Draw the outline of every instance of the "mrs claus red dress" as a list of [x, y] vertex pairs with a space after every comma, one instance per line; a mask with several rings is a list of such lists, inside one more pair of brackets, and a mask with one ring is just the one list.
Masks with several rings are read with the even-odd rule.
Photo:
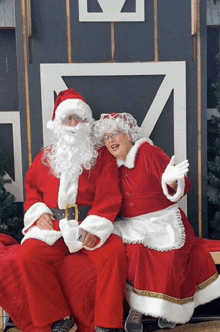
[[184, 323], [190, 320], [195, 308], [199, 305], [212, 301], [220, 296], [220, 279], [213, 261], [208, 251], [200, 245], [184, 212], [178, 207], [177, 202], [183, 195], [188, 193], [190, 188], [190, 180], [186, 178], [178, 181], [178, 187], [176, 193], [164, 183], [162, 176], [171, 159], [159, 148], [150, 144], [143, 138], [136, 142], [129, 152], [125, 161], [117, 159], [117, 163], [120, 168], [121, 187], [123, 198], [121, 217], [115, 224], [115, 233], [121, 236], [125, 244], [129, 265], [126, 292], [126, 296], [130, 306], [143, 314], [162, 318], [177, 323]]

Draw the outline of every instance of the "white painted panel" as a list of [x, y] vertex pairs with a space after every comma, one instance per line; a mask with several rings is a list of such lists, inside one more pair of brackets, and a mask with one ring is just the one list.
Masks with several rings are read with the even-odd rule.
[[207, 11], [207, 25], [210, 26], [212, 25], [211, 16], [210, 11]]
[[208, 25], [212, 25], [211, 14], [209, 4], [209, 0], [207, 0], [206, 5], [206, 24]]
[[0, 27], [15, 27], [15, 0], [0, 0]]
[[216, 0], [215, 4], [214, 1], [215, 0], [206, 0], [206, 21], [207, 25], [220, 25], [220, 0]]
[[216, 8], [214, 8], [211, 10], [212, 24], [215, 25], [219, 25], [219, 18], [218, 13]]
[[127, 0], [96, 0], [98, 1], [103, 12], [93, 13], [88, 12], [88, 0], [79, 0], [79, 21], [84, 22], [123, 22], [136, 21], [136, 22], [145, 20], [145, 0], [136, 0], [136, 11], [132, 13], [133, 12], [120, 12], [124, 4]]
[[7, 27], [11, 27], [14, 26], [14, 14], [12, 0], [5, 0], [5, 22]]
[[[50, 143], [49, 136], [49, 132], [47, 128], [47, 123], [52, 117], [54, 105], [54, 90], [57, 94], [62, 90], [68, 88], [64, 82], [61, 76], [121, 76], [154, 75], [166, 75], [148, 111], [146, 108], [146, 115], [141, 126], [145, 132], [146, 136], [150, 136], [161, 114], [172, 91], [174, 96], [174, 153], [176, 157], [176, 162], [178, 163], [186, 159], [187, 153], [186, 122], [186, 63], [182, 62], [168, 62], [116, 63], [101, 63], [69, 64], [40, 64], [41, 84], [43, 131], [43, 141], [45, 146]], [[181, 201], [181, 206], [186, 213], [187, 210], [187, 201], [185, 196]]]
[[4, 1], [0, 1], [0, 27], [5, 27], [5, 5]]
[[20, 119], [20, 114], [17, 110], [17, 112], [0, 112], [0, 124], [12, 124], [13, 139], [14, 155], [14, 163], [15, 177], [15, 181], [13, 181], [8, 174], [4, 177], [12, 180], [11, 184], [6, 184], [5, 186], [6, 190], [13, 194], [18, 202], [23, 202], [23, 185], [22, 164], [22, 159], [21, 140]]
[[220, 2], [218, 2], [220, 1], [216, 2], [216, 6], [218, 17], [219, 22], [218, 25], [220, 25]]
[[143, 62], [141, 63], [96, 63], [74, 64], [41, 64], [41, 85], [42, 101], [43, 123], [43, 134], [44, 146], [49, 145], [48, 131], [46, 127], [47, 123], [52, 117], [54, 102], [54, 91], [58, 92], [67, 88], [61, 76], [120, 76], [153, 75], [165, 75], [164, 79], [149, 110], [146, 110], [146, 116], [141, 126], [149, 137], [173, 89], [174, 93], [174, 149], [176, 156], [176, 161], [179, 162], [186, 158], [186, 85], [185, 62]]

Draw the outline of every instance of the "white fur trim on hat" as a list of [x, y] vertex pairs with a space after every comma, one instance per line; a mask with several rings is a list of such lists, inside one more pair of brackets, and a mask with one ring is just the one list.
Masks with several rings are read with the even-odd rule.
[[25, 234], [26, 230], [34, 224], [36, 220], [40, 218], [44, 213], [53, 215], [52, 211], [48, 208], [46, 204], [41, 202], [36, 202], [38, 203], [33, 204], [27, 211], [24, 216], [24, 226], [25, 226], [22, 231], [23, 234]]
[[88, 215], [80, 225], [79, 228], [81, 228], [86, 231], [96, 236], [100, 239], [100, 242], [95, 247], [91, 249], [92, 248], [85, 247], [86, 249], [91, 250], [97, 249], [103, 245], [111, 234], [113, 230], [113, 223], [109, 220], [105, 218], [95, 215]]
[[55, 119], [62, 119], [66, 117], [68, 115], [74, 113], [78, 115], [83, 118], [92, 118], [92, 112], [88, 104], [83, 101], [84, 100], [78, 99], [66, 99], [58, 105], [58, 106], [55, 113]]
[[169, 194], [167, 185], [163, 178], [163, 174], [162, 177], [161, 183], [164, 195], [172, 202], [176, 202], [184, 195], [185, 189], [185, 179], [183, 178], [177, 180], [177, 188], [176, 192], [173, 196]]
[[149, 138], [145, 137], [136, 141], [132, 147], [127, 155], [126, 159], [125, 161], [118, 158], [116, 158], [116, 160], [118, 167], [125, 166], [130, 169], [133, 168], [134, 168], [134, 164], [136, 156], [137, 153], [139, 148], [144, 142], [148, 142], [149, 144], [153, 145], [153, 143]]

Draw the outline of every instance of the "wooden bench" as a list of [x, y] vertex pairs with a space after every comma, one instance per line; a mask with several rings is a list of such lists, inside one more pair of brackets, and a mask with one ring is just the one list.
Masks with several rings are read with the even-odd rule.
[[218, 252], [210, 252], [211, 255], [216, 265], [220, 264], [220, 251], [216, 251]]
[[[0, 332], [4, 332], [4, 311], [0, 306]], [[21, 332], [18, 328], [14, 327], [7, 329], [7, 332]]]

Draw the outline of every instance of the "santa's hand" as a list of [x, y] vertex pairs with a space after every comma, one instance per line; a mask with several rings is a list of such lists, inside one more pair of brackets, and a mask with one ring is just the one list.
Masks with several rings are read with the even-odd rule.
[[100, 239], [96, 236], [90, 233], [89, 232], [86, 236], [86, 237], [83, 243], [83, 246], [90, 248], [94, 248], [98, 242], [99, 240]]
[[189, 170], [189, 164], [188, 160], [185, 160], [177, 165], [175, 165], [175, 156], [172, 156], [172, 157], [162, 176], [164, 181], [169, 185], [174, 183], [176, 181], [184, 177]]
[[53, 220], [55, 220], [53, 216], [49, 214], [44, 213], [36, 222], [36, 224], [40, 229], [47, 230], [53, 230]]

